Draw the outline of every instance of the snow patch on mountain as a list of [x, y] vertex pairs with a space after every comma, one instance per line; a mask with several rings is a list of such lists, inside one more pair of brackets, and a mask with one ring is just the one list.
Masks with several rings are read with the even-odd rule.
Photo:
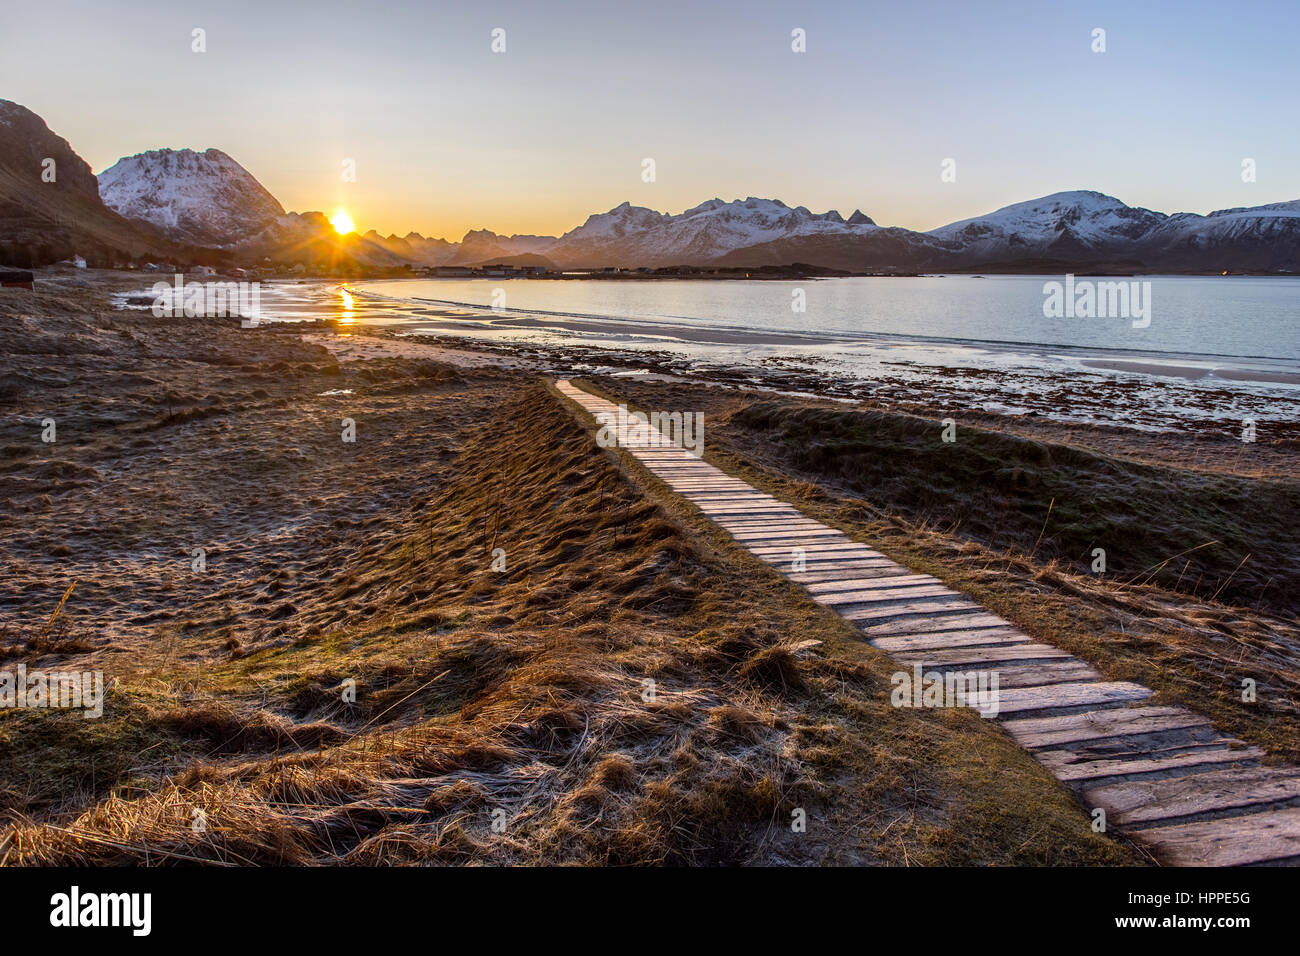
[[124, 158], [98, 176], [99, 192], [105, 204], [127, 218], [147, 222], [172, 239], [203, 245], [230, 245], [257, 233], [285, 213], [282, 205], [246, 170], [222, 150], [158, 149]]
[[1055, 251], [1105, 250], [1140, 238], [1167, 218], [1164, 214], [1128, 205], [1117, 199], [1099, 192], [1078, 190], [1063, 192], [1007, 206], [988, 214], [956, 222], [930, 231], [926, 235], [957, 247], [970, 256], [991, 258], [1012, 255], [1050, 254]]
[[584, 224], [565, 234], [549, 248], [537, 250], [559, 261], [583, 262], [595, 265], [605, 260], [650, 265], [706, 262], [743, 248], [777, 240], [816, 236], [857, 236], [872, 232], [880, 228], [858, 210], [847, 222], [837, 210], [816, 214], [802, 206], [791, 208], [781, 201], [751, 197], [728, 202], [715, 198], [674, 215], [624, 203], [607, 212], [590, 216]]

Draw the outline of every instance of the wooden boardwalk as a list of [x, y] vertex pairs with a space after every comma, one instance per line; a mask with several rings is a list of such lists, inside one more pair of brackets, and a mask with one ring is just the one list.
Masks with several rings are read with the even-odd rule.
[[[1076, 793], [1087, 810], [1105, 809], [1107, 829], [1121, 832], [1168, 865], [1227, 865], [1300, 862], [1300, 769], [1261, 767], [1262, 751], [1217, 732], [1206, 719], [1184, 708], [1151, 704], [1151, 690], [1133, 682], [1109, 681], [1083, 661], [1055, 647], [1037, 642], [982, 606], [927, 575], [914, 573], [865, 545], [678, 448], [666, 447], [662, 436], [648, 428], [624, 446], [646, 468], [732, 536], [741, 546], [808, 590], [813, 598], [856, 624], [870, 642], [910, 670], [918, 664], [927, 672], [996, 672], [999, 679], [997, 720], [1024, 748]], [[557, 390], [593, 415], [618, 413], [616, 405], [559, 380]]]

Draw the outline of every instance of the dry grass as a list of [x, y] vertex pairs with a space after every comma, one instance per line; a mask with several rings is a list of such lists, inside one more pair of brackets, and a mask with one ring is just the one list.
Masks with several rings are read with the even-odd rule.
[[[862, 864], [1073, 864], [1134, 862], [1125, 848], [1095, 833], [1071, 796], [1003, 734], [970, 711], [901, 711], [888, 705], [891, 664], [841, 620], [745, 552], [624, 458], [596, 447], [588, 421], [524, 374], [401, 358], [340, 362], [291, 330], [248, 333], [215, 323], [105, 312], [93, 291], [74, 282], [8, 304], [0, 339], [3, 555], [8, 580], [0, 602], [0, 653], [8, 663], [101, 670], [112, 683], [101, 720], [45, 709], [0, 712], [0, 861], [7, 864]], [[59, 417], [60, 443], [39, 445], [35, 423], [46, 413]], [[208, 573], [189, 572], [194, 543], [208, 544]], [[356, 418], [359, 442], [340, 445], [338, 418]], [[52, 625], [46, 626], [72, 580], [78, 585]], [[807, 832], [791, 830], [793, 811], [807, 812]], [[811, 477], [806, 494], [834, 501]]]
[[[181, 639], [138, 649], [95, 733], [120, 738], [135, 753], [100, 786], [56, 799], [59, 775], [32, 780], [0, 842], [8, 864], [225, 863], [792, 863], [1120, 862], [1123, 850], [1090, 832], [1085, 817], [1038, 766], [972, 713], [907, 713], [887, 706], [889, 663], [783, 581], [654, 502], [550, 394], [533, 386], [517, 393], [470, 440], [433, 492], [414, 494], [403, 512], [346, 537], [353, 547], [331, 581], [295, 599], [295, 614], [278, 623], [291, 643], [234, 654], [221, 621], [202, 622]], [[85, 757], [84, 741], [47, 737], [72, 715], [26, 715], [34, 723], [5, 731], [26, 752]], [[808, 811], [808, 833], [792, 833], [789, 822], [796, 807]], [[506, 552], [506, 572], [491, 568], [493, 544]], [[359, 688], [354, 705], [341, 698], [347, 679]], [[823, 641], [820, 649], [792, 648], [808, 639]]]

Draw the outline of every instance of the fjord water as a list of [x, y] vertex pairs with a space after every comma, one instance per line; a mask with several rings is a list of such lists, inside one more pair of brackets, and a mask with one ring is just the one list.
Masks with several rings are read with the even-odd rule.
[[[1050, 318], [1044, 315], [1044, 283], [1065, 278], [1050, 276], [968, 276], [870, 277], [815, 280], [534, 280], [452, 279], [367, 282], [360, 290], [412, 303], [457, 309], [463, 333], [528, 339], [555, 336], [592, 343], [672, 347], [675, 340], [693, 350], [707, 345], [768, 344], [789, 348], [828, 346], [909, 351], [939, 352], [958, 365], [981, 355], [980, 365], [1047, 350], [1059, 359], [1132, 357], [1146, 363], [1188, 363], [1300, 372], [1300, 278], [1146, 276], [1088, 280], [1149, 283], [1150, 324], [1138, 329], [1129, 318]], [[807, 300], [804, 312], [792, 308], [800, 289]]]

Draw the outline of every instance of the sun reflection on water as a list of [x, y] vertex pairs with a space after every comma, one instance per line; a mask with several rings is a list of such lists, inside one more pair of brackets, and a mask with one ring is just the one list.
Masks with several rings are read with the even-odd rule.
[[346, 286], [341, 286], [339, 290], [341, 301], [341, 307], [338, 321], [340, 325], [349, 326], [356, 323], [354, 299], [352, 293], [348, 290]]

